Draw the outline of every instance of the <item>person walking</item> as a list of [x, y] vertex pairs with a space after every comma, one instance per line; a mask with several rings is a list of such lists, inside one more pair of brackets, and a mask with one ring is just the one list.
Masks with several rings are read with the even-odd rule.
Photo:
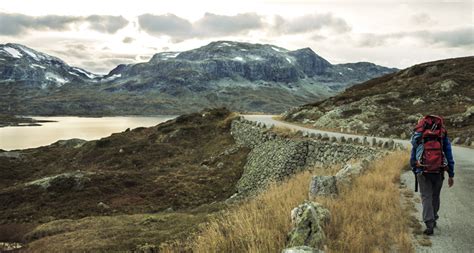
[[417, 183], [415, 190], [419, 184], [423, 208], [422, 217], [426, 227], [423, 233], [427, 235], [433, 235], [439, 216], [438, 212], [440, 208], [440, 194], [445, 176], [445, 170], [448, 174], [448, 186], [452, 187], [454, 183], [454, 160], [450, 141], [445, 127], [443, 118], [439, 116], [427, 115], [419, 121], [414, 130], [411, 140], [412, 146], [410, 164], [415, 175]]

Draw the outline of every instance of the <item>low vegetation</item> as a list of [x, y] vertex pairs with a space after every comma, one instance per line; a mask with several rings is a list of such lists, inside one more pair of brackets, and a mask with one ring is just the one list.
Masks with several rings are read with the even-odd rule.
[[460, 137], [463, 141], [468, 138], [472, 139], [474, 132], [474, 108], [472, 102], [474, 95], [474, 74], [471, 70], [474, 66], [474, 56], [428, 62], [416, 65], [398, 72], [379, 77], [351, 87], [336, 96], [324, 100], [294, 108], [284, 115], [284, 120], [312, 125], [322, 129], [334, 129], [338, 131], [344, 130], [351, 133], [374, 134], [378, 136], [405, 138], [409, 136], [413, 127], [422, 116], [428, 114], [440, 115], [444, 117], [450, 137]]
[[[326, 252], [413, 252], [411, 235], [409, 230], [410, 220], [409, 211], [402, 204], [400, 197], [400, 175], [406, 164], [408, 155], [402, 152], [387, 155], [382, 159], [372, 163], [367, 173], [356, 179], [352, 186], [341, 190], [339, 197], [335, 198], [319, 198], [315, 200], [326, 206], [331, 212], [331, 223], [325, 228], [328, 238]], [[291, 228], [290, 211], [308, 198], [308, 187], [312, 175], [332, 175], [340, 168], [336, 166], [329, 169], [316, 169], [300, 173], [284, 182], [272, 185], [264, 192], [255, 198], [240, 205], [235, 206], [205, 225], [197, 235], [185, 242], [175, 242], [162, 247], [163, 252], [179, 252], [185, 251], [202, 252], [278, 252], [285, 247], [287, 235]]]
[[333, 175], [339, 167], [335, 166], [331, 168], [315, 168], [312, 170], [299, 173], [288, 180], [280, 183], [273, 183], [262, 193], [258, 196], [243, 203], [237, 204], [231, 207], [227, 211], [215, 218], [204, 226], [198, 234], [188, 241], [171, 243], [162, 247], [163, 252], [178, 252], [182, 251], [207, 252], [278, 252], [285, 246], [287, 233], [291, 228], [290, 212], [295, 207], [307, 199], [310, 180], [312, 175]]
[[357, 178], [351, 187], [342, 190], [338, 199], [317, 199], [331, 211], [331, 223], [326, 228], [329, 252], [414, 252], [413, 248], [410, 230], [410, 214], [402, 204], [400, 197], [400, 174], [406, 167], [409, 155], [404, 152], [399, 152], [390, 154], [379, 160], [372, 163], [367, 173]]
[[19, 157], [0, 156], [0, 229], [11, 233], [0, 233], [0, 242], [28, 242], [27, 248], [33, 251], [45, 251], [50, 248], [65, 251], [72, 248], [79, 250], [133, 250], [145, 242], [156, 246], [165, 241], [186, 237], [211, 215], [223, 208], [223, 202], [235, 193], [237, 182], [242, 175], [248, 149], [236, 146], [230, 131], [230, 121], [238, 115], [224, 109], [214, 109], [186, 115], [150, 128], [129, 129], [99, 140], [86, 142], [77, 140], [57, 143], [47, 146], [19, 151]]

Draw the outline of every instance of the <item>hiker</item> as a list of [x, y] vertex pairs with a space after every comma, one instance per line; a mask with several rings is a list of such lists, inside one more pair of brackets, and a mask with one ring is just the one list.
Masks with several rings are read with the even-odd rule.
[[426, 228], [423, 233], [427, 235], [433, 235], [437, 219], [439, 218], [438, 213], [440, 206], [440, 193], [445, 175], [446, 170], [448, 174], [448, 186], [452, 187], [454, 183], [454, 163], [451, 146], [444, 124], [443, 118], [438, 116], [431, 115], [427, 115], [419, 121], [414, 130], [411, 140], [412, 145], [410, 164], [417, 180], [415, 190], [416, 191], [419, 183], [423, 209], [422, 215]]

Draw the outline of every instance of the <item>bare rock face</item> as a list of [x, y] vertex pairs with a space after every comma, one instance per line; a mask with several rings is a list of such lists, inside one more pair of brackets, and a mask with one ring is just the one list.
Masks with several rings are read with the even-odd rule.
[[322, 228], [330, 221], [330, 212], [318, 203], [312, 202], [305, 202], [292, 210], [291, 215], [293, 226], [292, 230], [288, 236], [288, 247], [306, 246], [317, 249], [322, 249], [325, 241], [326, 237]]
[[336, 185], [336, 177], [334, 176], [313, 176], [313, 177], [310, 184], [309, 191], [309, 195], [311, 199], [311, 197], [322, 196], [332, 196], [337, 195], [338, 191]]

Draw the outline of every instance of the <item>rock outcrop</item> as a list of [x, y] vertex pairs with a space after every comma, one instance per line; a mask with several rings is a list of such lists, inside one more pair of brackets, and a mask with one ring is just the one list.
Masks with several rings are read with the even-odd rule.
[[336, 181], [336, 177], [334, 176], [313, 176], [309, 189], [309, 195], [312, 196], [332, 196], [337, 195], [338, 191]]
[[287, 247], [291, 248], [292, 247], [305, 246], [317, 249], [323, 249], [324, 243], [326, 237], [323, 228], [330, 220], [330, 214], [328, 210], [318, 203], [312, 202], [305, 202], [292, 210], [291, 215], [293, 226], [293, 228], [288, 237]]

